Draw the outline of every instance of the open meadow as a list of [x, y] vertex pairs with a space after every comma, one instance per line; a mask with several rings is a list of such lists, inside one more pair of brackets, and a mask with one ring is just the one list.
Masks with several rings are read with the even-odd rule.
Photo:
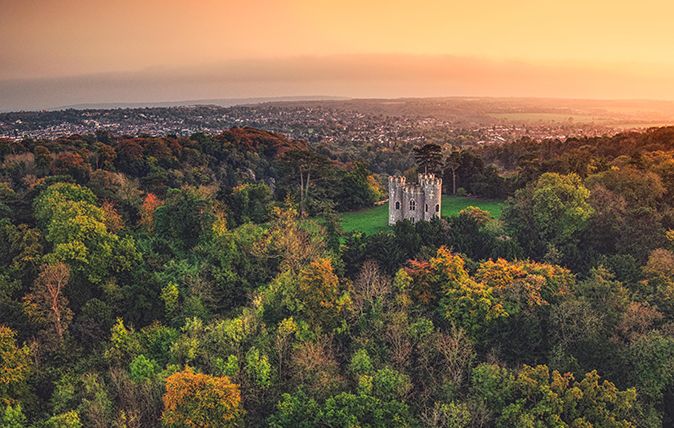
[[[345, 232], [360, 231], [366, 234], [372, 234], [384, 229], [387, 227], [388, 209], [388, 203], [383, 205], [365, 209], [344, 213], [342, 215], [342, 227]], [[502, 201], [481, 199], [466, 197], [444, 195], [442, 201], [442, 216], [445, 217], [456, 215], [463, 209], [469, 206], [475, 206], [490, 212], [492, 216], [497, 218], [500, 216], [503, 203]]]

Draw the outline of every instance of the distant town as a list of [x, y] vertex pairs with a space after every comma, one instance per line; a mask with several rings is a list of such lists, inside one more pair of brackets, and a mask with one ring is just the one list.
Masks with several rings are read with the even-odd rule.
[[634, 106], [635, 120], [621, 105], [612, 112], [611, 107], [547, 100], [449, 99], [311, 101], [275, 102], [234, 106], [205, 105], [161, 107], [98, 109], [70, 109], [54, 111], [0, 113], [0, 138], [19, 139], [42, 139], [107, 132], [117, 135], [163, 136], [168, 135], [187, 136], [197, 133], [220, 133], [223, 129], [248, 126], [281, 133], [293, 138], [330, 146], [344, 144], [393, 148], [397, 145], [414, 145], [426, 143], [451, 142], [458, 145], [486, 145], [515, 141], [525, 137], [535, 140], [557, 139], [562, 140], [571, 137], [610, 135], [629, 129], [674, 123], [670, 105], [653, 105], [650, 114], [644, 114], [644, 106]]

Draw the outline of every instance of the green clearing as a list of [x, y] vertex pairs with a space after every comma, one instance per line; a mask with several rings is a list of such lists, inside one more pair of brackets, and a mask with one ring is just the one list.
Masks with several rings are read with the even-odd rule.
[[[348, 212], [342, 214], [342, 227], [345, 232], [360, 231], [366, 234], [372, 234], [385, 229], [388, 221], [388, 203], [384, 205], [357, 211]], [[500, 217], [503, 202], [496, 200], [488, 200], [465, 197], [443, 195], [441, 212], [443, 217], [447, 217], [455, 215], [463, 209], [469, 206], [476, 206], [491, 213], [492, 217]]]

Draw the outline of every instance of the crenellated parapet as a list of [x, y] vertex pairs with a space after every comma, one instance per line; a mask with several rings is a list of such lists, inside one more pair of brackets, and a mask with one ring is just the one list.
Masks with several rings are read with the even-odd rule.
[[389, 183], [393, 183], [396, 185], [397, 185], [401, 186], [406, 184], [406, 177], [402, 176], [389, 176]]
[[431, 173], [420, 173], [418, 177], [418, 179], [419, 185], [423, 187], [434, 186], [442, 185], [442, 179], [438, 177]]

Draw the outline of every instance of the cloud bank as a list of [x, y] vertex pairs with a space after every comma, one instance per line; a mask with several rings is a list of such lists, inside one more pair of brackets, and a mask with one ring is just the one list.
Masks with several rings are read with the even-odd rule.
[[256, 60], [234, 60], [202, 67], [156, 68], [132, 72], [97, 74], [45, 79], [17, 79], [0, 81], [0, 110], [22, 110], [47, 109], [70, 105], [97, 103], [145, 103], [203, 99], [297, 96], [319, 95], [364, 98], [460, 96], [593, 98], [600, 99], [674, 99], [674, 70], [650, 71], [646, 68], [639, 69], [627, 64], [609, 64], [603, 66], [561, 63], [536, 64], [516, 61], [497, 61], [455, 56], [385, 55], [334, 55]]

